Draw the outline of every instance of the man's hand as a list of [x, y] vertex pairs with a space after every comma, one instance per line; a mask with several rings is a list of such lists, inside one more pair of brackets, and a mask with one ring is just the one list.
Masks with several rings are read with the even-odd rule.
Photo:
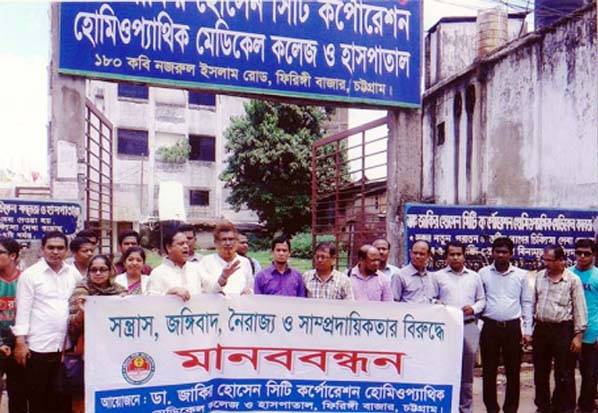
[[465, 315], [474, 315], [474, 310], [472, 306], [467, 305], [463, 307], [462, 306], [462, 310]]
[[180, 287], [175, 287], [170, 289], [167, 293], [168, 294], [176, 295], [180, 297], [183, 301], [188, 301], [190, 298], [190, 294], [188, 290], [184, 288]]
[[227, 283], [229, 277], [236, 271], [240, 268], [241, 264], [240, 260], [235, 260], [227, 265], [222, 271], [222, 272], [218, 280], [218, 284], [222, 287], [224, 287]]
[[1, 345], [0, 348], [0, 352], [4, 353], [6, 357], [9, 357], [11, 354], [11, 350], [10, 346], [5, 345]]
[[532, 344], [532, 336], [530, 335], [524, 335], [522, 336], [521, 345], [522, 343], [524, 347]]
[[582, 334], [580, 333], [576, 334], [571, 342], [570, 349], [570, 351], [574, 353], [578, 353], [581, 351], [582, 343]]
[[31, 356], [27, 345], [25, 342], [25, 338], [21, 336], [22, 337], [17, 337], [14, 353], [14, 357], [16, 362], [20, 365], [24, 367], [26, 366], [27, 359]]

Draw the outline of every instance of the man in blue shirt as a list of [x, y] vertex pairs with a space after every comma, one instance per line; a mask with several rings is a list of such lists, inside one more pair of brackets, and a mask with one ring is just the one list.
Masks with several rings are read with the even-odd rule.
[[588, 326], [583, 335], [581, 355], [579, 359], [580, 371], [582, 378], [581, 388], [578, 403], [579, 408], [582, 413], [593, 412], [596, 406], [594, 400], [595, 392], [597, 384], [597, 376], [598, 372], [596, 368], [598, 361], [598, 352], [597, 348], [598, 342], [598, 269], [594, 264], [594, 256], [596, 249], [596, 245], [594, 241], [590, 239], [578, 239], [575, 244], [575, 249], [576, 265], [568, 269], [578, 276], [582, 282], [587, 306], [588, 318]]
[[498, 413], [500, 409], [497, 399], [497, 372], [501, 353], [507, 380], [505, 398], [503, 409], [503, 413], [516, 413], [519, 405], [520, 387], [520, 370], [522, 350], [522, 344], [531, 343], [532, 323], [533, 319], [532, 310], [532, 290], [528, 282], [526, 272], [512, 265], [510, 261], [514, 250], [514, 243], [510, 238], [500, 237], [495, 239], [492, 245], [492, 252], [493, 264], [482, 268], [479, 273], [483, 284], [486, 297], [486, 306], [482, 314], [483, 326], [480, 339], [483, 373], [483, 399], [488, 413]]

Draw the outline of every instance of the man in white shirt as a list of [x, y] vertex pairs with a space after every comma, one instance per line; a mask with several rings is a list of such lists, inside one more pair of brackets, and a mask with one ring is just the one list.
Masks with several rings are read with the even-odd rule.
[[443, 304], [459, 308], [463, 312], [464, 332], [464, 340], [462, 361], [461, 384], [459, 407], [459, 413], [473, 413], [473, 373], [480, 332], [476, 323], [476, 315], [481, 314], [485, 306], [485, 297], [482, 282], [478, 273], [465, 268], [465, 246], [458, 241], [452, 241], [447, 244], [446, 257], [448, 266], [434, 273], [432, 280], [433, 297]]
[[79, 272], [73, 267], [64, 263], [68, 242], [65, 235], [57, 231], [45, 233], [42, 239], [42, 259], [22, 273], [17, 288], [16, 302], [17, 310], [16, 320], [12, 330], [16, 338], [14, 357], [17, 362], [27, 369], [29, 408], [30, 413], [49, 413], [70, 411], [70, 403], [57, 393], [55, 383], [61, 363], [61, 352], [65, 343], [68, 314], [68, 300], [76, 284], [81, 278]]
[[214, 233], [214, 242], [218, 253], [204, 256], [198, 265], [201, 276], [201, 288], [203, 292], [213, 292], [227, 294], [251, 294], [253, 286], [254, 280], [250, 263], [248, 259], [237, 254], [238, 240], [238, 234], [237, 230], [233, 224], [229, 222], [225, 222], [216, 226]]
[[484, 287], [486, 298], [486, 306], [482, 314], [483, 324], [480, 341], [483, 371], [483, 399], [488, 413], [498, 413], [500, 409], [497, 399], [497, 371], [501, 357], [505, 368], [507, 381], [504, 404], [502, 409], [504, 413], [517, 413], [519, 405], [520, 387], [520, 370], [522, 351], [522, 344], [531, 343], [532, 325], [533, 321], [532, 308], [533, 293], [528, 281], [526, 272], [514, 266], [510, 262], [514, 249], [514, 242], [505, 236], [494, 239], [492, 246], [493, 264], [482, 268], [479, 273]]
[[189, 300], [191, 295], [198, 292], [197, 287], [199, 280], [199, 276], [197, 264], [188, 262], [189, 246], [185, 232], [181, 231], [179, 227], [169, 231], [164, 234], [163, 245], [168, 255], [159, 266], [152, 271], [147, 286], [148, 295], [165, 295], [169, 294], [176, 295], [183, 299], [184, 301]]

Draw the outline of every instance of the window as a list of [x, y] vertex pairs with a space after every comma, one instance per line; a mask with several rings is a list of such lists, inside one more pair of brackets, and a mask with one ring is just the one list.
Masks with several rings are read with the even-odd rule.
[[118, 86], [118, 97], [123, 97], [140, 99], [147, 100], [148, 98], [148, 86], [142, 85], [119, 83]]
[[118, 139], [117, 150], [117, 154], [140, 156], [147, 156], [149, 152], [148, 147], [148, 132], [146, 131], [127, 129], [121, 129], [119, 128], [117, 132]]
[[195, 160], [215, 162], [215, 137], [211, 136], [197, 135], [189, 135], [189, 143], [191, 147], [191, 152], [189, 158], [191, 160]]
[[189, 105], [216, 106], [216, 97], [214, 94], [189, 91], [188, 100]]
[[443, 145], [445, 141], [445, 122], [442, 122], [436, 126], [436, 144], [439, 146]]
[[190, 190], [189, 194], [190, 204], [192, 206], [209, 206], [209, 191], [207, 190]]

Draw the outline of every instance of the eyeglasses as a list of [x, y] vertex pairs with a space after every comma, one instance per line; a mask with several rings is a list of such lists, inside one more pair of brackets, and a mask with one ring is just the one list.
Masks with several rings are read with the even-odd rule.
[[111, 270], [107, 267], [102, 267], [100, 268], [91, 268], [87, 271], [91, 274], [96, 273], [105, 273], [110, 271]]
[[594, 254], [590, 251], [584, 251], [576, 250], [575, 253], [576, 256], [589, 257], [593, 255]]

